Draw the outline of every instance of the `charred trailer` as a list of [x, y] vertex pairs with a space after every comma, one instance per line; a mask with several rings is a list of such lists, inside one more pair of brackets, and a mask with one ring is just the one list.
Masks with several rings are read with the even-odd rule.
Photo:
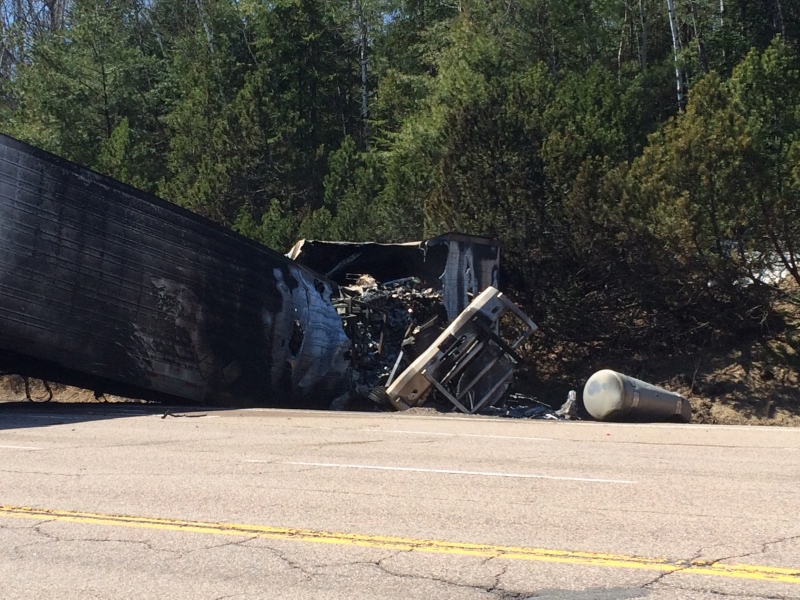
[[211, 405], [246, 405], [327, 408], [332, 399], [347, 391], [349, 341], [330, 299], [335, 284], [310, 269], [189, 211], [9, 137], [0, 134], [0, 370], [110, 393], [148, 399], [180, 399]]
[[403, 243], [347, 242], [300, 239], [288, 253], [290, 258], [324, 275], [340, 285], [346, 286], [361, 274], [368, 274], [383, 284], [390, 284], [395, 280], [418, 279], [421, 284], [441, 291], [443, 304], [450, 322], [456, 319], [467, 307], [473, 298], [490, 287], [498, 288], [500, 252], [500, 243], [493, 238], [451, 232], [427, 240]]

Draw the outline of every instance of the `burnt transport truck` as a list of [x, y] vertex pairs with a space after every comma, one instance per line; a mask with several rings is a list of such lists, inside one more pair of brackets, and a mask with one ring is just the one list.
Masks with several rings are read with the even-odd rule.
[[[406, 277], [439, 289], [447, 321], [453, 321], [481, 291], [496, 285], [500, 250], [495, 240], [450, 234], [421, 243], [388, 245], [303, 241], [286, 257], [187, 210], [21, 142], [0, 134], [0, 371], [48, 380], [118, 395], [164, 401], [179, 400], [219, 406], [244, 405], [325, 408], [354, 389], [353, 372], [365, 352], [354, 346], [342, 322], [353, 318], [337, 301], [349, 274], [371, 272], [382, 280]], [[377, 351], [387, 355], [381, 342]]]

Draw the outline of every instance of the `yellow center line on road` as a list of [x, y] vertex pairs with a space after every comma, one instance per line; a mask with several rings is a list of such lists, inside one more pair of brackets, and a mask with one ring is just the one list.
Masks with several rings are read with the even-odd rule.
[[0, 505], [0, 517], [69, 522], [94, 525], [184, 532], [217, 535], [226, 535], [341, 545], [431, 553], [499, 558], [503, 559], [623, 568], [757, 580], [795, 584], [800, 584], [800, 568], [788, 568], [741, 564], [724, 564], [701, 561], [671, 561], [667, 559], [627, 555], [455, 542], [438, 540], [383, 536], [242, 524], [211, 522], [48, 509], [30, 507]]

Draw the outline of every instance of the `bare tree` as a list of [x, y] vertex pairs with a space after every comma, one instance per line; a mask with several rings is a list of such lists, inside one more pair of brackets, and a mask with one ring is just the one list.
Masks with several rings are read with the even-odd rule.
[[29, 60], [34, 40], [40, 35], [60, 30], [66, 27], [69, 11], [71, 7], [71, 0], [0, 0], [0, 74], [7, 77], [15, 65]]

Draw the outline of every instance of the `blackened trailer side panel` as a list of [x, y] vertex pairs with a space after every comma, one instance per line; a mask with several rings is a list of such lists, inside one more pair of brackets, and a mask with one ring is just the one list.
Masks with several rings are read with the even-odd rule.
[[329, 298], [331, 290], [325, 281], [280, 255], [178, 207], [5, 136], [0, 136], [0, 353], [13, 357], [17, 372], [24, 369], [27, 360], [33, 371], [50, 364], [64, 382], [85, 385], [88, 379], [112, 394], [115, 389], [140, 390], [142, 396], [161, 394], [212, 404], [250, 404], [284, 406], [325, 406], [346, 387], [347, 352], [349, 344]]

